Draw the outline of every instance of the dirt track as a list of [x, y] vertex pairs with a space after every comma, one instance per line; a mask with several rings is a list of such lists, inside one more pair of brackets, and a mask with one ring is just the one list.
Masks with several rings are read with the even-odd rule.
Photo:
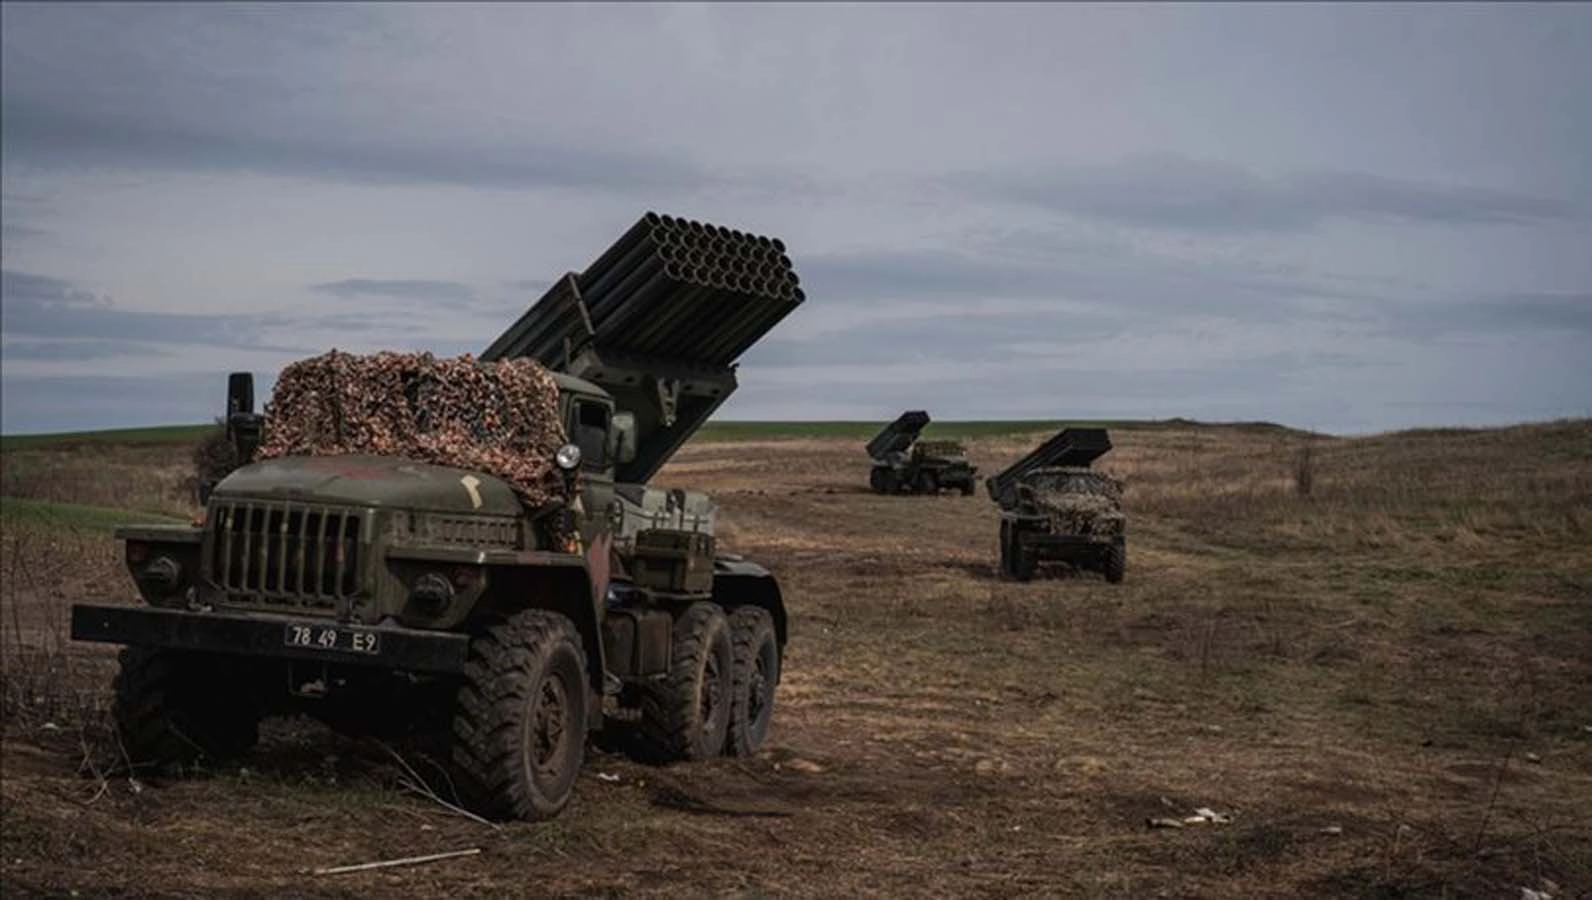
[[[9, 723], [3, 765], [3, 882], [7, 894], [535, 895], [1010, 896], [1512, 896], [1549, 878], [1565, 897], [1592, 890], [1592, 603], [1592, 563], [1578, 547], [1588, 524], [1558, 509], [1592, 487], [1592, 463], [1570, 455], [1519, 475], [1539, 480], [1522, 515], [1568, 522], [1517, 540], [1504, 520], [1449, 518], [1452, 494], [1400, 443], [1348, 442], [1326, 450], [1309, 504], [1290, 489], [1295, 444], [1272, 433], [1192, 430], [1123, 432], [1105, 467], [1129, 478], [1130, 551], [1126, 584], [1111, 586], [1094, 574], [1015, 584], [994, 579], [995, 510], [985, 497], [883, 498], [866, 492], [866, 462], [856, 442], [812, 439], [690, 445], [658, 481], [712, 491], [722, 505], [721, 546], [769, 565], [782, 580], [793, 628], [768, 751], [756, 759], [651, 768], [593, 750], [571, 807], [554, 823], [486, 828], [403, 791], [395, 764], [378, 747], [346, 741], [305, 722], [278, 723], [245, 767], [157, 785], [80, 776], [78, 733], [20, 716]], [[482, 855], [406, 868], [316, 878], [307, 869], [476, 847]], [[1402, 501], [1366, 501], [1356, 470], [1372, 463], [1407, 482]], [[1032, 444], [1026, 436], [974, 442], [971, 457], [987, 473]], [[1200, 806], [1231, 815], [1231, 823], [1151, 830], [1147, 818], [1188, 817]], [[109, 664], [102, 648], [75, 648], [74, 676], [92, 688]], [[62, 603], [81, 585], [24, 593], [12, 581], [7, 606]]]

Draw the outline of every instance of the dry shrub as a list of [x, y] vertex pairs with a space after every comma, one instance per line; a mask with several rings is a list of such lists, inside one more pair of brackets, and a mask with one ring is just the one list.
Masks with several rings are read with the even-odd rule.
[[65, 596], [81, 578], [101, 575], [107, 567], [107, 536], [88, 530], [70, 529], [46, 531], [9, 525], [3, 537], [3, 576], [4, 618], [0, 622], [0, 721], [35, 726], [50, 722], [64, 729], [98, 720], [104, 708], [105, 688], [95, 673], [94, 660], [85, 658], [71, 643], [68, 605]]
[[194, 446], [191, 456], [194, 467], [194, 475], [183, 482], [184, 496], [196, 498], [203, 486], [217, 483], [246, 462], [240, 456], [234, 443], [230, 439], [224, 423], [218, 419], [216, 428], [209, 432]]
[[1307, 497], [1311, 494], [1314, 483], [1314, 459], [1312, 447], [1308, 442], [1299, 449], [1295, 470], [1295, 484], [1298, 495], [1302, 497]]

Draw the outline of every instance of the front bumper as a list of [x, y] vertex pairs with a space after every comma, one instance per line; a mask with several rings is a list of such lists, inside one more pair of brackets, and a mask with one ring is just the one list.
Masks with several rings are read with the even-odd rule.
[[70, 636], [75, 640], [114, 643], [285, 659], [297, 659], [436, 673], [456, 673], [463, 670], [469, 641], [466, 635], [389, 626], [356, 626], [328, 620], [275, 615], [199, 612], [142, 607], [73, 604]]
[[1035, 554], [1036, 558], [1078, 562], [1090, 562], [1103, 559], [1109, 550], [1123, 541], [1119, 538], [1094, 538], [1076, 535], [1066, 535], [1026, 532], [1018, 537], [1024, 547]]

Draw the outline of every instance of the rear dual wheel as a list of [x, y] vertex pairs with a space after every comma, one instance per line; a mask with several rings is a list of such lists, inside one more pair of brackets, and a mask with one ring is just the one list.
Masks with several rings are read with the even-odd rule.
[[736, 609], [730, 618], [730, 630], [732, 642], [733, 676], [731, 711], [726, 750], [732, 756], [750, 756], [755, 754], [765, 740], [773, 712], [775, 690], [780, 678], [781, 657], [773, 619], [765, 609], [753, 606], [743, 606]]
[[706, 601], [694, 603], [674, 621], [670, 668], [664, 678], [645, 684], [641, 692], [642, 731], [649, 745], [667, 761], [704, 759], [720, 755], [729, 732], [734, 684], [734, 661], [729, 622], [720, 606]]
[[775, 690], [780, 677], [781, 656], [773, 619], [765, 609], [742, 605], [727, 616], [719, 606], [708, 601], [692, 604], [675, 622], [668, 677], [644, 687], [641, 694], [642, 730], [650, 748], [665, 761], [701, 760], [721, 755], [754, 756], [766, 739], [773, 712]]

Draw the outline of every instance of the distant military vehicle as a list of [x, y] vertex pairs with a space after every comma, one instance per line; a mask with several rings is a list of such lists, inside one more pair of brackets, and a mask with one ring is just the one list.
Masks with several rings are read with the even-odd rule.
[[1122, 483], [1088, 467], [1112, 447], [1107, 431], [1100, 428], [1066, 428], [1004, 471], [986, 479], [987, 492], [1000, 509], [999, 559], [1001, 575], [1021, 581], [1032, 580], [1040, 563], [1055, 561], [1102, 572], [1108, 582], [1117, 583], [1124, 579], [1126, 558], [1126, 520], [1121, 508]]
[[774, 575], [739, 556], [717, 552], [714, 504], [702, 493], [652, 488], [647, 482], [737, 387], [735, 359], [804, 300], [781, 241], [650, 212], [582, 273], [567, 273], [478, 360], [414, 354], [327, 354], [284, 369], [263, 417], [253, 412], [252, 376], [236, 373], [229, 384], [226, 424], [238, 467], [198, 478], [206, 509], [202, 525], [127, 527], [116, 533], [144, 606], [74, 604], [72, 638], [123, 644], [113, 710], [125, 749], [135, 765], [226, 758], [254, 745], [263, 715], [304, 711], [352, 731], [400, 731], [429, 722], [451, 743], [452, 779], [467, 805], [488, 816], [537, 820], [558, 814], [571, 797], [589, 733], [612, 721], [632, 722], [653, 755], [666, 760], [752, 754], [766, 738], [788, 632], [786, 610]]
[[936, 494], [943, 489], [959, 489], [964, 496], [971, 495], [975, 488], [976, 467], [968, 463], [964, 447], [958, 442], [946, 440], [919, 440], [920, 434], [931, 418], [924, 410], [906, 411], [879, 432], [865, 447], [871, 458], [870, 487], [874, 492], [887, 494], [906, 493]]

